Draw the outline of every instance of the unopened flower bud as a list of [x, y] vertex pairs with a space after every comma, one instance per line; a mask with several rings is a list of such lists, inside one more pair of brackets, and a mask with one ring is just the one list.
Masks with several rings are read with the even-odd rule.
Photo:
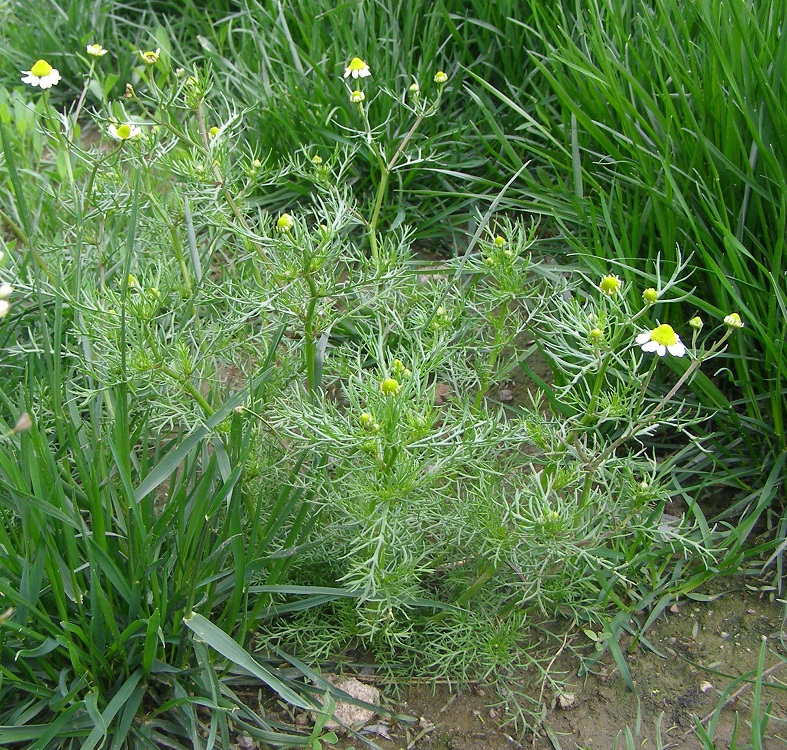
[[285, 233], [291, 231], [294, 225], [294, 221], [291, 215], [287, 213], [283, 213], [277, 220], [276, 225], [276, 230], [281, 233]]
[[392, 396], [397, 394], [401, 390], [401, 386], [397, 380], [393, 378], [387, 378], [380, 384], [380, 389], [383, 394], [387, 396]]

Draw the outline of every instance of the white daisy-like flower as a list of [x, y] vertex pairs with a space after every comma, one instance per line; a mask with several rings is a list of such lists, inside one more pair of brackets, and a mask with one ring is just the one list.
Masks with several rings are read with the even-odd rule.
[[101, 57], [107, 54], [108, 50], [104, 49], [100, 44], [88, 44], [86, 47], [86, 51], [88, 55], [95, 57]]
[[117, 140], [124, 141], [140, 136], [142, 132], [140, 127], [131, 123], [124, 123], [119, 125], [110, 124], [107, 129], [108, 134], [113, 138]]
[[667, 352], [674, 356], [681, 357], [685, 355], [686, 349], [679, 336], [669, 324], [661, 324], [652, 330], [641, 333], [635, 339], [637, 344], [641, 346], [642, 350], [646, 352], [655, 352], [660, 356], [665, 356]]
[[8, 313], [10, 309], [10, 303], [5, 298], [0, 301], [0, 318], [5, 317]]
[[21, 71], [26, 75], [20, 80], [24, 83], [39, 87], [42, 89], [48, 89], [55, 85], [61, 80], [61, 76], [58, 70], [53, 68], [49, 63], [40, 59], [31, 67], [30, 71]]
[[8, 283], [2, 283], [0, 286], [0, 299], [6, 299], [12, 295], [13, 291], [13, 286]]
[[351, 60], [344, 73], [344, 78], [347, 78], [351, 76], [355, 79], [371, 76], [371, 72], [367, 63], [358, 57], [356, 57]]

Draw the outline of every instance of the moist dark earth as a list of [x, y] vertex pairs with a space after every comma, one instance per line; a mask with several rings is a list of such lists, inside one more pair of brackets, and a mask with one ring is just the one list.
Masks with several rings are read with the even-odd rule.
[[[555, 662], [566, 688], [563, 697], [543, 694], [549, 707], [538, 732], [522, 735], [506, 722], [506, 712], [493, 706], [500, 701], [494, 685], [474, 685], [452, 692], [445, 686], [414, 686], [398, 700], [386, 700], [383, 687], [383, 703], [390, 709], [411, 717], [411, 721], [370, 720], [371, 740], [384, 750], [497, 750], [528, 747], [536, 750], [625, 749], [627, 726], [635, 748], [657, 748], [657, 726], [663, 748], [703, 748], [693, 730], [698, 720], [706, 727], [713, 712], [727, 697], [734, 698], [721, 712], [714, 731], [714, 744], [705, 746], [723, 750], [752, 747], [751, 721], [754, 709], [754, 678], [763, 641], [765, 645], [764, 676], [762, 681], [760, 715], [769, 714], [762, 749], [767, 750], [787, 749], [787, 629], [784, 603], [767, 586], [764, 590], [739, 579], [717, 580], [713, 589], [702, 594], [711, 601], [682, 600], [665, 612], [646, 632], [647, 643], [620, 640], [637, 693], [633, 693], [626, 685], [609, 654], [604, 654], [587, 677], [579, 677], [576, 660]], [[337, 747], [362, 749], [364, 743], [346, 738]], [[730, 738], [737, 716], [738, 728], [737, 744], [731, 745]], [[751, 681], [738, 681], [724, 694], [735, 678], [748, 674]]]

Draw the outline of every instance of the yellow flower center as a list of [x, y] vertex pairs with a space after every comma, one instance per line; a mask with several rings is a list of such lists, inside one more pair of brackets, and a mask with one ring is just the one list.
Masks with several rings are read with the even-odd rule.
[[276, 226], [277, 231], [282, 232], [289, 232], [294, 225], [294, 221], [291, 215], [287, 213], [284, 213], [277, 219]]
[[31, 67], [30, 73], [34, 76], [41, 78], [48, 76], [52, 72], [53, 68], [50, 64], [43, 60], [39, 60]]
[[607, 275], [602, 278], [599, 287], [602, 293], [609, 295], [615, 295], [620, 290], [622, 283], [618, 277], [614, 275]]
[[392, 378], [388, 378], [382, 382], [380, 387], [383, 394], [388, 395], [395, 395], [399, 391], [401, 387], [399, 383], [396, 379]]
[[651, 331], [651, 340], [652, 340], [663, 346], [668, 347], [672, 346], [678, 343], [678, 336], [670, 325], [666, 324], [662, 324]]
[[361, 59], [355, 56], [350, 62], [347, 69], [352, 72], [359, 72], [367, 69], [368, 67], [367, 63]]
[[124, 123], [117, 127], [117, 131], [118, 138], [125, 140], [131, 136], [131, 127], [128, 123]]

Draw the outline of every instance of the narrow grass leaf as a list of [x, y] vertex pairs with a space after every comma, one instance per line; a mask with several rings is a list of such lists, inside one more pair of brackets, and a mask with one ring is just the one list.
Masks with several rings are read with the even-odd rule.
[[308, 702], [278, 679], [273, 673], [253, 659], [243, 647], [201, 615], [193, 613], [184, 619], [184, 623], [198, 637], [231, 662], [241, 667], [262, 681], [278, 694], [282, 699], [295, 706], [306, 709], [313, 708]]

